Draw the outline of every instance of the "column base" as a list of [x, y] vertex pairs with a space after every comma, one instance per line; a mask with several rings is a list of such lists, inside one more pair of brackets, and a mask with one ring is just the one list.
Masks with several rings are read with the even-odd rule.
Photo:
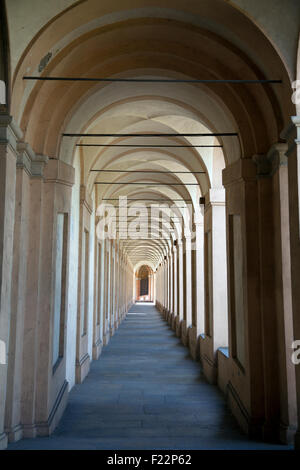
[[54, 431], [58, 424], [65, 410], [67, 404], [68, 398], [68, 382], [65, 380], [58, 395], [50, 413], [48, 419], [44, 422], [40, 422], [36, 424], [37, 432], [37, 436], [49, 436]]
[[193, 359], [198, 361], [199, 359], [200, 354], [199, 347], [199, 336], [198, 336], [196, 327], [192, 326], [188, 328], [188, 341], [190, 353]]
[[37, 435], [37, 429], [35, 424], [26, 424], [22, 426], [23, 432], [23, 438], [35, 438]]
[[23, 429], [21, 425], [19, 424], [11, 428], [4, 429], [7, 435], [8, 441], [9, 443], [13, 442], [17, 442], [19, 440], [23, 438]]
[[172, 320], [170, 325], [173, 331], [176, 331], [176, 319], [177, 317], [174, 313], [172, 316]]
[[298, 429], [294, 437], [294, 442], [295, 450], [300, 450], [300, 429]]
[[175, 315], [171, 312], [168, 312], [167, 317], [167, 322], [171, 327], [173, 316]]
[[182, 320], [181, 325], [181, 339], [182, 343], [186, 346], [188, 346], [188, 329], [187, 324], [185, 320]]
[[107, 346], [110, 340], [110, 335], [108, 330], [107, 332], [103, 334], [103, 346]]
[[76, 377], [76, 383], [82, 383], [89, 372], [90, 368], [90, 357], [88, 353], [87, 353], [78, 361], [76, 361], [76, 369], [75, 373]]
[[180, 338], [181, 336], [181, 321], [179, 316], [177, 316], [175, 320], [175, 332], [176, 336]]
[[7, 448], [8, 441], [8, 437], [7, 437], [6, 433], [2, 433], [0, 436], [0, 450], [3, 450]]
[[115, 327], [113, 324], [110, 328], [110, 337], [112, 337], [115, 333]]
[[165, 320], [167, 321], [169, 313], [169, 312], [167, 308], [164, 308], [163, 315]]
[[201, 357], [201, 363], [203, 368], [203, 372], [206, 378], [210, 384], [216, 385], [217, 383], [217, 379], [218, 373], [217, 364], [211, 360], [208, 356], [204, 355], [202, 356]]
[[99, 338], [96, 343], [93, 344], [93, 360], [98, 360], [99, 356], [101, 355], [102, 349], [102, 342]]
[[261, 440], [263, 436], [262, 435], [263, 424], [262, 420], [257, 418], [253, 418], [249, 413], [231, 382], [229, 382], [227, 386], [227, 395], [228, 405], [232, 413], [236, 419], [238, 423], [242, 429], [249, 437]]

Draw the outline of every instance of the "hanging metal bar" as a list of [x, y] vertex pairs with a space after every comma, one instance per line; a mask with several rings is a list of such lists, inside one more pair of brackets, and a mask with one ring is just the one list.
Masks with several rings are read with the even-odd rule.
[[154, 183], [140, 182], [96, 182], [93, 184], [98, 185], [103, 185], [107, 184], [112, 185], [117, 185], [121, 184], [128, 185], [135, 185], [154, 186], [152, 187], [159, 186], [199, 186], [199, 184], [197, 183], [169, 183], [171, 184], [165, 183], [158, 183], [152, 182]]
[[124, 147], [135, 148], [133, 147], [140, 148], [193, 148], [220, 148], [224, 146], [222, 145], [175, 145], [177, 144], [171, 145], [163, 145], [131, 144], [86, 144], [84, 143], [82, 144], [79, 143], [75, 145], [78, 147]]
[[84, 134], [82, 133], [63, 133], [62, 136], [67, 137], [140, 137], [144, 138], [151, 137], [202, 137], [225, 136], [238, 136], [238, 133], [232, 132], [224, 132], [220, 133], [159, 133], [139, 134], [123, 133], [125, 134], [119, 133], [93, 133], [95, 134], [89, 133]]
[[[135, 198], [126, 198], [127, 201], [152, 201], [157, 202], [157, 201], [161, 202], [164, 201], [169, 202], [169, 203], [173, 201], [186, 202], [192, 202], [192, 200], [190, 199], [182, 199], [184, 198], [178, 199], [171, 199], [173, 200], [167, 199], [161, 199]], [[118, 198], [102, 198], [102, 200], [117, 201], [118, 201], [122, 202], [122, 198], [121, 200]], [[125, 196], [121, 196], [119, 197], [123, 197]], [[125, 200], [124, 201], [125, 203]]]
[[282, 83], [282, 79], [253, 79], [255, 80], [247, 79], [172, 79], [130, 78], [93, 77], [60, 77], [38, 76], [23, 76], [23, 80], [51, 81], [70, 81], [93, 82], [113, 82], [126, 83], [130, 82], [135, 83], [185, 83], [220, 84], [278, 84]]
[[203, 171], [197, 171], [193, 172], [189, 171], [165, 171], [153, 170], [155, 171], [149, 170], [121, 170], [99, 169], [91, 169], [90, 172], [99, 172], [120, 173], [148, 173], [153, 174], [157, 173], [162, 174], [204, 174], [207, 172]]

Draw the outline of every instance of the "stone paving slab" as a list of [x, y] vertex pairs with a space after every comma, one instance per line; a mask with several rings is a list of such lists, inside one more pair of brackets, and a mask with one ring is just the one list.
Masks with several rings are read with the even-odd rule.
[[23, 440], [9, 445], [9, 449], [95, 449], [117, 450], [216, 449], [290, 449], [286, 446], [274, 445], [249, 440], [241, 431], [226, 406], [223, 396], [219, 390], [206, 381], [199, 363], [192, 360], [188, 352], [152, 304], [133, 305], [128, 315], [103, 351], [99, 359], [91, 364], [91, 370], [83, 384], [75, 386], [70, 394], [68, 406], [58, 427], [50, 437]]

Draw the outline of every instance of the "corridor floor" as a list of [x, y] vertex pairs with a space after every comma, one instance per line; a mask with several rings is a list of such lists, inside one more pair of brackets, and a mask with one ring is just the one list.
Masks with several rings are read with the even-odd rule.
[[75, 386], [70, 394], [68, 406], [58, 428], [50, 437], [23, 440], [9, 445], [9, 449], [129, 449], [270, 449], [287, 449], [287, 446], [277, 446], [248, 440], [240, 431], [226, 406], [223, 396], [217, 388], [207, 383], [201, 371], [200, 365], [189, 357], [188, 350], [181, 343], [153, 305], [135, 304], [107, 346], [105, 347], [99, 360], [92, 363], [90, 372], [83, 384]]

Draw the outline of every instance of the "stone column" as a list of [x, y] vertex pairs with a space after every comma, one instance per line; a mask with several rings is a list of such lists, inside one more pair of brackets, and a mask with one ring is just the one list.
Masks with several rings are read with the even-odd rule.
[[203, 218], [201, 215], [201, 221], [194, 222], [195, 239], [192, 243], [191, 259], [192, 279], [192, 324], [189, 329], [188, 333], [189, 337], [189, 347], [192, 357], [196, 360], [198, 360], [200, 355], [199, 342], [200, 335], [204, 330], [204, 257], [203, 234]]
[[39, 290], [42, 242], [43, 212], [44, 196], [43, 185], [43, 177], [31, 179], [30, 199], [28, 212], [29, 214], [28, 226], [30, 227], [30, 236], [28, 240], [26, 267], [27, 273], [31, 273], [26, 278], [26, 292], [24, 312], [24, 327], [23, 340], [22, 363], [23, 370], [22, 375], [21, 404], [21, 420], [23, 431], [23, 437], [28, 438], [35, 437], [37, 433], [35, 414], [35, 405], [37, 381], [36, 380], [38, 357], [38, 344], [36, 330], [39, 319]]
[[[42, 182], [43, 170], [47, 158], [37, 157], [29, 146], [23, 143], [19, 143], [17, 147], [18, 151], [17, 166], [16, 193], [16, 208], [14, 230], [14, 238], [12, 282], [12, 303], [10, 337], [7, 390], [6, 405], [5, 428], [8, 435], [9, 442], [13, 442], [23, 437], [23, 431], [21, 423], [21, 415], [22, 383], [24, 348], [23, 350], [24, 338], [24, 329], [26, 306], [27, 276], [29, 277], [27, 267], [29, 239], [32, 228], [30, 224], [31, 177]], [[30, 272], [30, 276], [34, 273]]]
[[191, 236], [184, 233], [183, 242], [183, 318], [181, 326], [181, 338], [184, 345], [188, 346], [188, 330], [192, 323], [192, 283], [191, 260]]
[[278, 341], [277, 354], [279, 358], [280, 415], [280, 425], [279, 436], [282, 443], [291, 443], [294, 439], [297, 423], [297, 407], [296, 388], [295, 367], [291, 360], [291, 345], [294, 339], [292, 301], [291, 272], [290, 241], [289, 209], [288, 192], [288, 159], [286, 155], [288, 148], [287, 144], [279, 143], [272, 146], [267, 156], [270, 163], [270, 170], [272, 177], [272, 186], [274, 222], [274, 250], [276, 261], [274, 266], [275, 288], [275, 296], [278, 331]]
[[88, 352], [88, 348], [89, 334], [88, 330], [89, 294], [89, 263], [92, 262], [89, 255], [90, 250], [91, 217], [93, 204], [92, 203], [92, 199], [85, 186], [82, 185], [80, 189], [80, 212], [79, 235], [79, 255], [78, 278], [78, 304], [77, 327], [76, 364], [76, 382], [81, 383], [89, 372], [90, 366], [90, 356]]
[[168, 296], [169, 302], [168, 311], [168, 315], [167, 319], [169, 324], [171, 324], [172, 320], [173, 310], [173, 267], [172, 252], [170, 252], [168, 256], [168, 270], [169, 274], [168, 285]]
[[175, 324], [176, 316], [178, 311], [177, 306], [177, 248], [174, 240], [172, 249], [173, 253], [172, 260], [172, 302], [173, 308], [171, 320], [171, 326], [174, 331], [176, 327]]
[[115, 274], [116, 255], [115, 252], [115, 244], [113, 240], [111, 240], [111, 261], [112, 259], [111, 268], [111, 278], [110, 293], [111, 299], [110, 304], [111, 302], [110, 317], [110, 334], [111, 338], [114, 335], [115, 331], [115, 279], [116, 281]]
[[[300, 297], [300, 242], [299, 244], [300, 236], [300, 116], [293, 116], [291, 125], [283, 132], [282, 137], [286, 139], [288, 143], [288, 149], [286, 153], [288, 160], [288, 175], [289, 207], [290, 237], [291, 273], [292, 299], [294, 337], [294, 341], [300, 341], [300, 317], [299, 313]], [[300, 382], [299, 343], [292, 345], [292, 354], [294, 349], [296, 364], [295, 363], [296, 384], [297, 406], [298, 412], [298, 428], [295, 437], [295, 448], [300, 451]]]
[[[102, 298], [101, 286], [102, 278], [101, 274], [102, 254], [102, 249], [101, 244], [95, 235], [95, 243], [94, 254], [95, 252], [94, 261], [94, 305], [93, 328], [93, 359], [96, 360], [99, 358], [102, 349], [101, 332], [101, 304]], [[95, 226], [98, 225], [96, 221]]]
[[182, 240], [177, 239], [177, 296], [177, 313], [175, 321], [176, 335], [181, 338], [181, 326], [183, 318], [184, 302], [183, 287], [184, 283], [183, 260], [183, 251]]
[[204, 256], [205, 272], [205, 297], [206, 301], [205, 305], [206, 313], [205, 335], [202, 335], [200, 345], [200, 354], [204, 372], [208, 380], [212, 383], [217, 383], [217, 350], [221, 347], [228, 347], [228, 341], [227, 278], [226, 236], [225, 189], [210, 189], [205, 198], [204, 230], [205, 244]]
[[0, 224], [0, 270], [1, 268], [0, 283], [0, 349], [1, 353], [0, 362], [0, 449], [6, 448], [7, 442], [7, 436], [4, 430], [5, 409], [7, 381], [9, 341], [10, 322], [11, 314], [11, 298], [13, 255], [13, 238], [15, 207], [16, 163], [17, 152], [16, 150], [17, 140], [21, 138], [21, 132], [14, 123], [11, 117], [1, 112], [0, 117]]
[[264, 418], [264, 389], [261, 318], [260, 297], [260, 273], [259, 240], [257, 225], [259, 219], [256, 171], [256, 167], [253, 161], [248, 159], [242, 159], [235, 162], [223, 170], [223, 184], [226, 189], [227, 258], [228, 262], [229, 349], [227, 385], [227, 394], [229, 406], [242, 427], [248, 435], [261, 437]]
[[120, 323], [119, 314], [119, 251], [120, 249], [119, 244], [116, 240], [116, 252], [115, 257], [116, 255], [115, 261], [116, 265], [115, 278], [115, 316], [116, 314], [115, 323], [115, 329], [117, 329]]

